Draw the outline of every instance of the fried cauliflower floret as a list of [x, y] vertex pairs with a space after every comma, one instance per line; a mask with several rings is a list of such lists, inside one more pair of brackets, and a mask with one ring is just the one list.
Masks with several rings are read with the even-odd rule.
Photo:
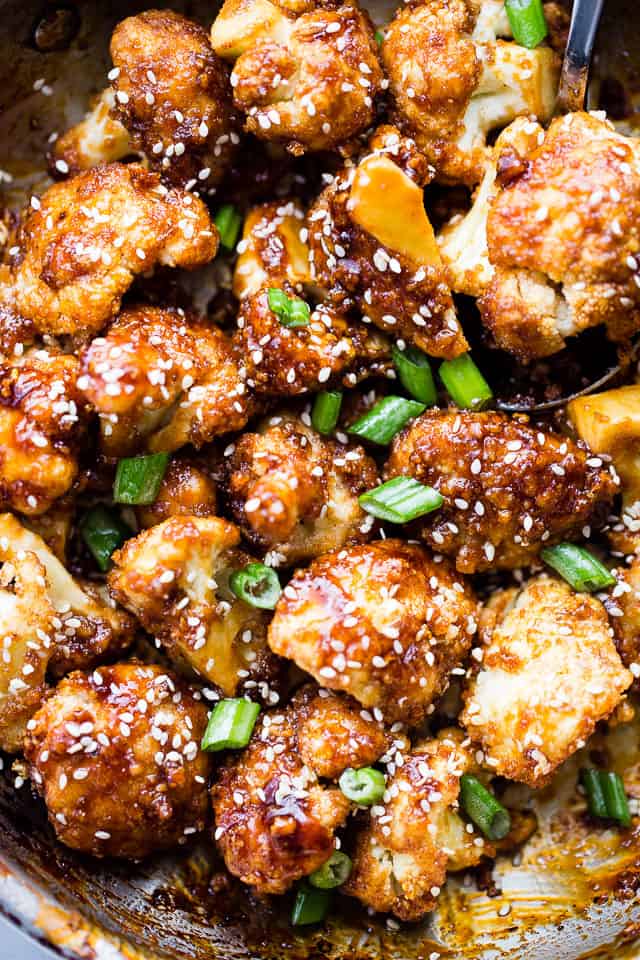
[[543, 546], [579, 536], [584, 525], [598, 522], [616, 491], [616, 482], [599, 460], [592, 461], [588, 451], [571, 440], [530, 426], [525, 417], [512, 417], [499, 413], [474, 413], [462, 411], [427, 411], [395, 439], [385, 470], [385, 477], [408, 476], [437, 489], [444, 498], [444, 506], [421, 520], [421, 535], [433, 549], [453, 558], [458, 570], [465, 573], [514, 568], [530, 563]]
[[242, 371], [225, 333], [177, 310], [144, 306], [125, 309], [104, 336], [94, 339], [82, 355], [82, 389], [100, 417], [103, 450], [110, 456], [121, 456], [145, 446], [151, 451], [171, 451], [190, 443], [198, 448], [219, 434], [241, 429], [247, 422], [249, 406]]
[[439, 738], [417, 744], [388, 783], [384, 803], [371, 814], [370, 822], [357, 836], [352, 873], [341, 889], [377, 912], [391, 912], [404, 921], [416, 921], [434, 909], [441, 888], [445, 883], [447, 872], [476, 866], [484, 856], [493, 856], [494, 848], [473, 832], [469, 833], [458, 809], [461, 776], [474, 768], [472, 754], [459, 731], [443, 731]]
[[171, 459], [160, 485], [156, 498], [152, 504], [135, 507], [136, 516], [141, 527], [150, 528], [174, 516], [193, 516], [200, 517], [216, 515], [217, 495], [215, 483], [208, 473], [192, 460], [179, 456]]
[[265, 203], [251, 209], [244, 221], [243, 234], [235, 267], [233, 281], [233, 292], [241, 301], [271, 286], [275, 288], [290, 287], [299, 294], [311, 283], [311, 272], [304, 210], [296, 200]]
[[226, 761], [211, 792], [216, 827], [215, 836], [229, 871], [262, 894], [282, 894], [297, 880], [311, 873], [328, 860], [336, 846], [334, 831], [343, 825], [351, 809], [351, 803], [335, 784], [320, 784], [318, 777], [330, 779], [337, 777], [348, 767], [374, 762], [387, 749], [388, 737], [373, 720], [363, 718], [351, 701], [323, 691], [318, 694], [306, 688], [286, 710], [262, 714], [247, 749]]
[[51, 174], [73, 175], [101, 164], [111, 164], [134, 153], [128, 132], [119, 120], [112, 115], [115, 105], [115, 91], [109, 86], [98, 96], [82, 121], [67, 131], [54, 142], [50, 157]]
[[39, 536], [23, 527], [12, 514], [0, 514], [0, 643], [3, 653], [0, 663], [0, 748], [12, 751], [20, 749], [25, 724], [38, 707], [46, 691], [45, 678], [47, 671], [59, 676], [65, 670], [95, 663], [104, 655], [114, 655], [125, 649], [132, 636], [132, 622], [103, 598], [97, 588], [84, 587], [75, 581]]
[[548, 783], [557, 767], [583, 745], [598, 722], [613, 713], [634, 678], [623, 666], [613, 641], [613, 635], [603, 604], [593, 596], [574, 592], [566, 583], [542, 574], [520, 587], [495, 592], [481, 615], [482, 662], [465, 694], [465, 706], [460, 718], [474, 740], [480, 743], [495, 773], [537, 788]]
[[368, 127], [374, 119], [374, 99], [382, 87], [383, 78], [371, 19], [353, 0], [306, 0], [300, 3], [283, 0], [226, 0], [211, 29], [211, 44], [217, 55], [234, 62], [231, 78], [235, 106], [246, 115], [245, 129], [263, 139], [283, 143], [295, 156], [305, 152], [333, 149]]
[[476, 628], [474, 596], [445, 563], [436, 563], [422, 547], [391, 539], [342, 549], [315, 559], [307, 569], [297, 571], [280, 598], [267, 636], [271, 650], [290, 659], [328, 688], [348, 692], [366, 708], [378, 708], [387, 722], [405, 722], [415, 727], [425, 718], [434, 699], [447, 688], [451, 671], [458, 666], [468, 650]]
[[231, 511], [248, 541], [261, 552], [268, 551], [282, 563], [289, 565], [300, 563], [349, 543], [365, 540], [373, 525], [358, 503], [358, 496], [377, 484], [378, 474], [376, 465], [361, 447], [349, 447], [324, 438], [298, 419], [286, 415], [273, 417], [265, 422], [259, 433], [244, 433], [236, 443], [234, 451], [226, 461], [227, 483]]
[[318, 283], [327, 290], [330, 300], [344, 310], [356, 306], [377, 328], [409, 341], [434, 356], [451, 358], [465, 352], [467, 344], [457, 319], [435, 237], [423, 203], [423, 188], [431, 178], [432, 170], [413, 142], [403, 137], [392, 127], [381, 127], [371, 139], [368, 152], [358, 163], [345, 167], [322, 193], [308, 214], [309, 243], [315, 275]]
[[54, 354], [41, 350], [30, 352], [9, 362], [0, 360], [0, 508], [8, 507], [29, 515], [43, 514], [59, 498], [68, 492], [78, 472], [77, 456], [85, 432], [87, 417], [86, 403], [77, 386], [79, 363], [73, 356]]
[[239, 689], [254, 689], [257, 684], [264, 684], [265, 700], [270, 697], [269, 682], [278, 677], [279, 665], [266, 647], [266, 614], [238, 599], [230, 590], [228, 580], [233, 571], [245, 567], [252, 559], [238, 548], [240, 533], [234, 525], [215, 517], [175, 516], [131, 538], [113, 557], [114, 566], [108, 577], [111, 593], [125, 608], [132, 612], [178, 665], [214, 684], [227, 696], [233, 696]]
[[542, 121], [550, 119], [554, 106], [558, 80], [557, 57], [550, 48], [542, 46], [532, 49], [499, 38], [512, 36], [503, 3], [492, 0], [481, 4], [474, 0], [414, 0], [401, 8], [385, 30], [382, 55], [395, 105], [397, 121], [406, 134], [412, 136], [436, 168], [439, 178], [452, 182], [478, 183], [492, 152], [486, 141], [492, 131], [505, 126], [519, 116], [536, 117]]
[[[565, 339], [597, 325], [605, 325], [610, 339], [621, 342], [640, 327], [640, 148], [636, 140], [621, 135], [604, 119], [585, 113], [576, 113], [554, 120], [546, 133], [541, 128], [527, 121], [517, 121], [529, 131], [529, 138], [519, 137], [519, 145], [506, 145], [496, 151], [499, 187], [487, 210], [486, 231], [490, 275], [478, 301], [483, 321], [500, 347], [526, 359], [550, 355], [565, 347]], [[445, 259], [450, 259], [445, 243], [441, 250]]]
[[216, 255], [218, 234], [202, 201], [181, 190], [163, 188], [156, 174], [147, 172], [139, 165], [112, 164], [95, 168], [51, 187], [38, 199], [33, 197], [30, 211], [21, 227], [17, 262], [4, 281], [1, 297], [12, 301], [17, 312], [32, 322], [39, 334], [73, 334], [80, 338], [96, 333], [118, 312], [121, 300], [136, 275], [160, 265], [190, 269], [207, 263]]
[[210, 757], [198, 748], [207, 722], [207, 711], [176, 678], [159, 667], [132, 662], [105, 667], [90, 674], [75, 672], [61, 682], [30, 723], [24, 750], [33, 783], [45, 800], [50, 821], [61, 843], [90, 855], [138, 859], [186, 841], [188, 837], [204, 828], [208, 808], [207, 785]]

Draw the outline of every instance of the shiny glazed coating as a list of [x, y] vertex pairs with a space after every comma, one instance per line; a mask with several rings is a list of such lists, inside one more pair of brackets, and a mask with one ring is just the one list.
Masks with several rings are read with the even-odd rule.
[[10, 360], [0, 360], [0, 507], [9, 507], [28, 515], [43, 514], [58, 499], [69, 491], [78, 473], [78, 452], [85, 434], [88, 417], [87, 403], [76, 385], [80, 366], [74, 357], [38, 350]]
[[512, 569], [532, 562], [543, 546], [578, 537], [584, 527], [604, 517], [618, 486], [599, 458], [591, 458], [588, 451], [571, 440], [529, 425], [525, 417], [511, 417], [500, 413], [486, 413], [427, 411], [395, 439], [385, 470], [385, 477], [408, 476], [437, 489], [445, 499], [444, 506], [421, 521], [421, 534], [431, 547], [455, 559], [457, 569], [467, 574], [492, 569]]
[[557, 767], [585, 743], [599, 721], [607, 718], [614, 710], [634, 678], [623, 666], [613, 641], [613, 634], [603, 604], [593, 596], [575, 592], [565, 583], [542, 574], [521, 587], [494, 592], [480, 617], [480, 634], [482, 642], [481, 665], [466, 690], [465, 706], [460, 718], [473, 740], [482, 744], [486, 762], [496, 774], [537, 787], [548, 783]]
[[30, 765], [32, 781], [45, 800], [51, 824], [64, 844], [92, 855], [138, 859], [183, 842], [204, 828], [207, 816], [207, 780], [211, 758], [198, 749], [207, 721], [207, 711], [177, 679], [162, 668], [132, 662], [102, 668], [90, 674], [75, 672], [62, 681], [30, 723], [24, 754]]
[[152, 504], [136, 507], [136, 516], [141, 527], [146, 528], [152, 527], [174, 516], [212, 516], [216, 514], [217, 496], [215, 482], [196, 460], [179, 455], [172, 458], [168, 465], [155, 500]]
[[344, 310], [356, 305], [366, 319], [382, 330], [413, 343], [433, 356], [451, 358], [465, 352], [467, 344], [458, 321], [431, 225], [424, 210], [421, 188], [431, 180], [433, 171], [412, 140], [404, 139], [394, 127], [381, 127], [370, 141], [368, 153], [356, 164], [345, 167], [322, 193], [309, 211], [308, 226], [313, 269], [318, 283], [325, 288], [331, 301]]
[[261, 552], [268, 551], [272, 562], [291, 564], [300, 563], [350, 543], [366, 540], [373, 526], [372, 520], [358, 504], [358, 496], [376, 485], [378, 477], [377, 466], [361, 447], [346, 446], [322, 437], [301, 420], [286, 415], [272, 417], [265, 422], [260, 433], [244, 433], [236, 443], [226, 465], [230, 509], [248, 541]]
[[294, 154], [335, 148], [370, 125], [374, 118], [374, 99], [382, 88], [383, 78], [372, 24], [367, 13], [351, 0], [341, 3], [330, 0], [306, 0], [302, 3], [271, 2], [267, 0], [226, 0], [212, 28], [211, 41], [214, 51], [222, 57], [235, 61], [231, 77], [235, 106], [245, 114], [245, 129], [263, 139], [282, 143]]
[[253, 560], [238, 548], [240, 536], [236, 527], [216, 517], [175, 516], [128, 540], [113, 556], [114, 566], [108, 578], [110, 592], [126, 608], [132, 612], [178, 665], [218, 686], [226, 696], [233, 696], [238, 690], [258, 688], [264, 699], [277, 703], [278, 696], [268, 683], [279, 678], [279, 664], [265, 646], [266, 614], [236, 598], [228, 586], [229, 575]]
[[476, 604], [471, 591], [444, 562], [437, 563], [423, 547], [391, 539], [353, 547], [320, 556], [306, 569], [298, 570], [283, 592], [269, 629], [268, 642], [273, 651], [292, 660], [330, 689], [347, 691], [365, 707], [377, 709], [387, 722], [401, 721], [416, 726], [426, 717], [434, 700], [447, 688], [451, 671], [457, 668], [470, 647], [476, 628]]
[[[336, 785], [322, 784], [317, 780], [330, 772], [338, 776], [349, 766], [358, 766], [365, 757], [372, 760], [384, 752], [386, 737], [377, 724], [358, 715], [350, 701], [331, 694], [325, 702], [326, 690], [315, 696], [307, 689], [286, 710], [261, 714], [248, 747], [236, 756], [231, 756], [220, 770], [211, 793], [216, 828], [215, 837], [229, 871], [260, 893], [282, 894], [297, 880], [319, 868], [330, 856], [336, 845], [335, 832], [346, 820], [352, 805]], [[319, 724], [323, 726], [323, 737], [318, 735]]]
[[49, 188], [40, 198], [32, 198], [31, 209], [20, 229], [17, 264], [2, 276], [1, 297], [12, 301], [17, 312], [32, 321], [38, 332], [45, 334], [73, 334], [79, 339], [98, 332], [119, 310], [122, 297], [137, 274], [151, 270], [156, 264], [190, 269], [207, 263], [215, 256], [219, 236], [202, 201], [179, 189], [168, 190], [160, 184], [158, 176], [137, 165], [112, 164], [95, 168]]
[[234, 269], [233, 288], [235, 295], [241, 300], [271, 286], [278, 288], [291, 288], [302, 296], [303, 285], [311, 283], [311, 273], [304, 208], [295, 200], [265, 203], [251, 209], [245, 218], [242, 239], [238, 245], [238, 255]]
[[469, 741], [464, 741], [458, 730], [446, 730], [436, 739], [417, 743], [387, 785], [384, 802], [372, 808], [369, 823], [357, 836], [353, 861], [353, 870], [342, 890], [376, 911], [391, 912], [403, 920], [417, 921], [434, 909], [448, 870], [461, 870], [477, 865], [483, 857], [495, 855], [493, 846], [467, 826], [458, 813], [459, 781], [463, 773], [475, 771]]

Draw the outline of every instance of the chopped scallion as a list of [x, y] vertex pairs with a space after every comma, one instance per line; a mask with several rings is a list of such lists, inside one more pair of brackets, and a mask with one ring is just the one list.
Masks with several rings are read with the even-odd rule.
[[424, 404], [398, 396], [387, 396], [381, 400], [369, 411], [362, 416], [349, 428], [348, 432], [362, 438], [381, 445], [387, 445], [406, 424], [411, 419], [421, 414], [426, 408]]
[[488, 839], [495, 840], [501, 840], [508, 834], [511, 828], [511, 818], [506, 808], [502, 806], [493, 794], [487, 790], [477, 778], [468, 774], [463, 774], [460, 780], [460, 799], [461, 805], [474, 824], [481, 830]]
[[385, 778], [382, 772], [371, 767], [364, 767], [359, 769], [350, 768], [344, 771], [339, 780], [339, 785], [342, 792], [347, 798], [360, 805], [372, 805], [380, 801], [384, 794], [386, 786]]
[[309, 876], [309, 881], [312, 886], [322, 889], [332, 889], [341, 885], [346, 882], [351, 872], [352, 866], [352, 861], [346, 854], [336, 849], [324, 865]]
[[289, 299], [285, 292], [278, 288], [269, 288], [267, 295], [268, 305], [271, 311], [282, 320], [288, 316], [289, 306]]
[[428, 406], [434, 406], [437, 401], [437, 393], [429, 361], [426, 355], [410, 345], [402, 351], [395, 345], [392, 349], [393, 361], [400, 381], [407, 391], [418, 401]]
[[337, 424], [341, 408], [343, 395], [338, 391], [326, 391], [318, 394], [315, 399], [312, 411], [311, 418], [313, 427], [320, 433], [326, 435], [331, 434], [334, 430]]
[[605, 589], [615, 584], [616, 580], [605, 565], [600, 562], [596, 557], [583, 547], [569, 543], [563, 543], [555, 546], [546, 548], [541, 551], [541, 559], [563, 577], [577, 592], [592, 592]]
[[532, 49], [539, 45], [546, 36], [548, 31], [542, 0], [505, 0], [505, 8], [514, 38], [517, 44]]
[[214, 221], [220, 235], [220, 242], [223, 247], [230, 251], [234, 249], [239, 235], [242, 222], [242, 216], [232, 204], [224, 204], [217, 212], [215, 216]]
[[158, 453], [152, 455], [121, 459], [118, 463], [113, 491], [113, 502], [130, 505], [148, 505], [155, 501], [168, 465], [169, 459], [169, 453]]
[[589, 768], [581, 771], [581, 781], [585, 790], [589, 812], [593, 816], [598, 818], [615, 820], [625, 827], [631, 826], [631, 816], [623, 782], [620, 776], [615, 772]]
[[258, 562], [252, 562], [242, 569], [233, 572], [229, 579], [229, 585], [234, 595], [255, 608], [274, 610], [281, 593], [281, 588], [277, 573], [270, 567]]
[[259, 704], [242, 699], [226, 699], [218, 702], [211, 713], [201, 744], [203, 750], [212, 752], [228, 749], [242, 749], [249, 743], [260, 709]]
[[291, 918], [292, 925], [297, 926], [309, 925], [322, 922], [325, 918], [328, 912], [332, 896], [328, 890], [320, 889], [303, 884], [297, 892]]
[[80, 531], [83, 539], [93, 556], [100, 570], [106, 572], [112, 565], [111, 556], [134, 532], [124, 523], [117, 513], [102, 505], [96, 505], [85, 514], [80, 524]]
[[469, 354], [465, 354], [450, 361], [446, 361], [441, 364], [438, 372], [443, 384], [456, 405], [461, 409], [481, 410], [493, 400], [492, 390]]
[[405, 477], [396, 477], [377, 487], [359, 496], [359, 502], [365, 511], [379, 519], [398, 524], [406, 523], [439, 508], [444, 502], [443, 498], [434, 488], [426, 486], [411, 478]]
[[272, 312], [276, 314], [283, 325], [290, 328], [307, 326], [310, 321], [311, 309], [305, 301], [297, 298], [289, 298], [285, 292], [278, 288], [269, 288], [267, 293], [268, 305]]

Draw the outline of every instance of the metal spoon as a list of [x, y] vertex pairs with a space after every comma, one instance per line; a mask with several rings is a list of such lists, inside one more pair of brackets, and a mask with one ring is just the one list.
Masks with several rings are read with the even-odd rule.
[[567, 45], [563, 61], [556, 104], [556, 115], [584, 109], [586, 96], [590, 63], [594, 44], [604, 0], [574, 0]]

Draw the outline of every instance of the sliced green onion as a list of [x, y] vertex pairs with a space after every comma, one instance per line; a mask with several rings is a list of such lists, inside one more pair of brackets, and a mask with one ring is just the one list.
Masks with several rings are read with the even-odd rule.
[[343, 398], [342, 392], [336, 391], [326, 391], [318, 394], [315, 399], [311, 416], [312, 425], [319, 433], [327, 435], [332, 433], [337, 425]]
[[426, 486], [411, 478], [405, 477], [396, 477], [383, 484], [359, 496], [359, 503], [366, 512], [380, 519], [397, 524], [406, 523], [439, 508], [444, 502], [443, 497], [432, 487]]
[[229, 579], [229, 585], [234, 595], [255, 608], [274, 610], [281, 593], [281, 586], [276, 571], [262, 563], [252, 562], [242, 569], [233, 572]]
[[300, 299], [289, 299], [289, 306], [287, 318], [281, 318], [281, 323], [285, 326], [290, 328], [307, 326], [310, 320], [311, 310], [308, 304], [304, 301]]
[[242, 699], [226, 699], [218, 702], [212, 712], [207, 725], [201, 744], [203, 750], [212, 752], [228, 749], [240, 749], [246, 747], [250, 740], [260, 709], [259, 704]]
[[84, 516], [80, 524], [80, 531], [83, 539], [93, 556], [100, 570], [106, 572], [112, 566], [111, 555], [134, 533], [118, 514], [104, 506], [98, 505], [89, 510]]
[[615, 772], [591, 768], [581, 770], [581, 781], [585, 790], [589, 812], [595, 817], [615, 820], [625, 827], [631, 826], [631, 816], [623, 782], [620, 776]]
[[491, 840], [501, 840], [508, 834], [511, 828], [511, 819], [508, 811], [498, 801], [493, 794], [489, 792], [477, 778], [468, 774], [463, 774], [460, 780], [460, 801], [463, 808], [475, 825]]
[[268, 305], [271, 311], [278, 316], [280, 320], [287, 319], [289, 311], [289, 299], [285, 292], [278, 288], [269, 288], [267, 293]]
[[152, 455], [121, 459], [118, 463], [113, 491], [114, 502], [131, 505], [147, 505], [155, 502], [169, 461], [169, 453], [158, 453]]
[[596, 557], [583, 547], [569, 543], [564, 543], [551, 547], [541, 550], [541, 558], [567, 581], [578, 592], [592, 592], [605, 589], [615, 584], [616, 580], [605, 565], [600, 562]]
[[505, 0], [505, 6], [514, 39], [518, 44], [531, 49], [537, 46], [546, 37], [548, 30], [542, 0]]
[[330, 891], [309, 886], [305, 884], [301, 886], [297, 893], [291, 917], [291, 921], [294, 926], [302, 926], [323, 922], [328, 912], [331, 900]]
[[309, 876], [308, 880], [312, 886], [322, 889], [332, 889], [341, 885], [347, 881], [352, 869], [352, 861], [345, 853], [335, 850], [329, 859], [325, 864]]
[[411, 346], [402, 351], [395, 344], [392, 349], [393, 361], [400, 381], [407, 391], [418, 401], [428, 406], [434, 406], [437, 401], [437, 393], [429, 361], [426, 355], [419, 350]]
[[228, 250], [234, 250], [239, 235], [242, 222], [242, 216], [232, 204], [224, 204], [217, 212], [215, 216], [214, 221], [220, 235], [220, 242], [223, 247]]
[[461, 409], [481, 410], [493, 400], [493, 392], [469, 354], [467, 353], [450, 361], [446, 361], [441, 364], [438, 372], [443, 384], [456, 405]]
[[386, 788], [385, 776], [382, 772], [371, 767], [364, 767], [359, 769], [350, 768], [344, 771], [339, 780], [339, 785], [342, 792], [349, 800], [361, 805], [373, 805], [382, 799]]
[[378, 45], [381, 46], [384, 41], [384, 37], [385, 37], [384, 31], [378, 29], [375, 33], [375, 38]]
[[424, 404], [398, 396], [388, 396], [379, 401], [374, 407], [360, 418], [347, 431], [362, 438], [381, 445], [387, 445], [406, 424], [411, 419], [421, 414], [426, 408]]

